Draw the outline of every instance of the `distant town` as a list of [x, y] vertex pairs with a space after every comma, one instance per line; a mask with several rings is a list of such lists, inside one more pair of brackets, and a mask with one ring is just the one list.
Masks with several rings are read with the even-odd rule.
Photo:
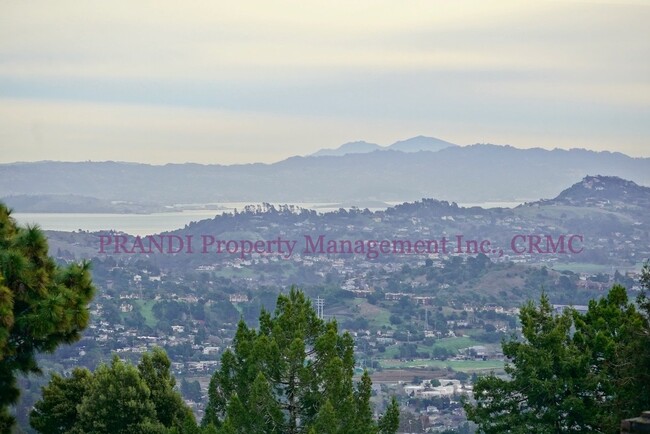
[[[115, 253], [115, 240], [131, 246], [146, 239], [112, 232], [48, 232], [52, 254], [62, 263], [89, 256], [98, 293], [92, 305], [92, 322], [81, 341], [42, 359], [50, 369], [68, 369], [80, 365], [93, 368], [114, 353], [133, 360], [156, 345], [168, 352], [184, 398], [201, 417], [210, 376], [218, 367], [221, 354], [230, 346], [240, 319], [255, 327], [261, 309], [273, 310], [276, 296], [296, 284], [310, 296], [322, 319], [334, 320], [354, 337], [358, 373], [368, 369], [374, 382], [376, 411], [382, 411], [391, 395], [397, 395], [411, 431], [469, 429], [460, 402], [462, 396], [471, 396], [473, 379], [484, 372], [503, 372], [502, 338], [520, 333], [519, 306], [546, 293], [559, 312], [569, 306], [582, 310], [589, 299], [602, 295], [616, 282], [635, 292], [639, 290], [637, 263], [649, 256], [648, 221], [631, 200], [624, 207], [614, 202], [585, 203], [535, 203], [512, 210], [500, 209], [462, 208], [444, 201], [428, 200], [402, 204], [382, 212], [354, 209], [325, 214], [273, 206], [249, 207], [235, 213], [191, 224], [184, 229], [158, 236], [200, 239], [200, 234], [213, 233], [227, 239], [252, 241], [270, 239], [291, 240], [305, 233], [321, 233], [342, 239], [356, 233], [371, 239], [425, 239], [441, 233], [455, 241], [454, 234], [488, 235], [495, 240], [511, 240], [516, 233], [525, 251], [491, 256], [478, 251], [446, 254], [431, 252], [377, 256], [340, 252], [284, 255], [280, 252], [186, 255], [155, 252]], [[38, 395], [38, 388], [29, 388], [19, 408], [28, 409]], [[550, 242], [550, 251], [528, 250], [531, 237], [537, 246]], [[617, 189], [617, 179], [603, 179], [608, 189]], [[25, 381], [38, 383], [44, 379], [32, 378]]]

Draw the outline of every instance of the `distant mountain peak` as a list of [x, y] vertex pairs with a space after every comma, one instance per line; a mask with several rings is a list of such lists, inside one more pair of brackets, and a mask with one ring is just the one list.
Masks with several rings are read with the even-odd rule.
[[420, 135], [406, 140], [396, 142], [388, 146], [383, 147], [377, 144], [364, 141], [355, 141], [346, 143], [335, 149], [321, 149], [309, 156], [341, 156], [349, 154], [357, 154], [373, 152], [379, 150], [390, 150], [410, 153], [423, 151], [434, 152], [450, 147], [455, 147], [455, 144], [439, 139]]
[[416, 152], [423, 151], [436, 152], [445, 148], [458, 146], [454, 144], [437, 138], [422, 136], [422, 135], [401, 141], [398, 141], [387, 147], [387, 149], [405, 152]]
[[374, 143], [370, 143], [365, 141], [354, 141], [346, 143], [335, 149], [322, 149], [311, 155], [312, 156], [340, 156], [348, 154], [353, 154], [373, 152], [373, 151], [383, 149], [380, 145]]

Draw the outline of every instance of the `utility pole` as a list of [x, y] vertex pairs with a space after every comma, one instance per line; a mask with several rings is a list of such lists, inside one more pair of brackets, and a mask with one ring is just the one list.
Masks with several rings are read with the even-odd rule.
[[425, 308], [425, 318], [424, 331], [426, 332], [428, 329], [428, 308]]
[[318, 296], [316, 300], [317, 313], [317, 317], [322, 320], [324, 319], [324, 299], [322, 299]]

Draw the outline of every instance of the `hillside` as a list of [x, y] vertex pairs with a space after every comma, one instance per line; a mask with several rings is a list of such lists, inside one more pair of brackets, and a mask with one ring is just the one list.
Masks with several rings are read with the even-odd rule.
[[266, 201], [278, 203], [305, 202], [333, 203], [355, 201], [411, 201], [426, 197], [461, 202], [536, 200], [541, 197], [555, 197], [567, 186], [590, 174], [623, 177], [641, 185], [650, 185], [650, 158], [633, 158], [617, 153], [569, 150], [518, 149], [506, 146], [475, 145], [463, 147], [449, 147], [436, 152], [409, 153], [392, 151], [317, 157], [294, 157], [273, 164], [217, 165], [181, 164], [154, 165], [116, 162], [45, 162], [0, 164], [0, 197], [12, 195], [73, 194], [111, 201], [140, 202], [145, 201], [161, 205], [184, 203], [256, 202]]
[[528, 205], [542, 204], [547, 205], [563, 205], [589, 207], [595, 207], [612, 209], [633, 208], [646, 208], [650, 206], [650, 188], [641, 186], [632, 181], [627, 180], [614, 176], [587, 176], [579, 182], [564, 190], [554, 199], [537, 202]]

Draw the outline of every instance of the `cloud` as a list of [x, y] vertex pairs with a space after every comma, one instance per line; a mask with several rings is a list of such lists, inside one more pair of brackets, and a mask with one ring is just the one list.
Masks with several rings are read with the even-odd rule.
[[[6, 3], [0, 18], [0, 71], [3, 75], [170, 80], [186, 79], [239, 80], [267, 80], [289, 75], [292, 80], [306, 74], [317, 78], [332, 72], [383, 70], [455, 69], [462, 70], [554, 68], [563, 70], [599, 66], [608, 69], [629, 67], [619, 62], [606, 63], [619, 53], [628, 53], [631, 46], [648, 50], [646, 23], [650, 15], [647, 7], [502, 1], [498, 2], [472, 1], [446, 2], [418, 1], [397, 3], [392, 1], [326, 2], [307, 1], [187, 2], [171, 1], [112, 2], [108, 5], [96, 2], [65, 1], [43, 2], [37, 6], [18, 2]], [[647, 59], [624, 56], [628, 63], [649, 65]]]
[[1, 120], [0, 138], [11, 147], [1, 158], [101, 158], [166, 161], [201, 161], [207, 149], [213, 162], [270, 161], [359, 138], [384, 143], [417, 134], [436, 135], [463, 143], [478, 141], [507, 142], [517, 146], [538, 146], [548, 142], [625, 150], [635, 155], [646, 154], [650, 126], [650, 8], [647, 2], [507, 1], [460, 0], [399, 2], [386, 0], [332, 1], [194, 1], [82, 2], [0, 2], [0, 107], [13, 121]]
[[[175, 107], [77, 102], [35, 101], [0, 99], [0, 140], [4, 147], [0, 162], [46, 160], [82, 161], [87, 159], [100, 160], [140, 161], [158, 164], [173, 162], [188, 162], [227, 164], [255, 161], [271, 162], [297, 154], [313, 152], [322, 146], [339, 144], [356, 131], [369, 132], [371, 126], [369, 121], [361, 128], [354, 122], [342, 119], [273, 115], [261, 113], [234, 112], [222, 110]], [[387, 133], [385, 128], [376, 125], [375, 134]]]
[[398, 140], [421, 134], [434, 135], [462, 145], [480, 142], [512, 144], [522, 147], [583, 147], [599, 150], [611, 149], [611, 142], [621, 143], [617, 150], [634, 155], [648, 155], [643, 146], [647, 131], [630, 131], [622, 142], [619, 134], [602, 133], [595, 140], [589, 129], [568, 128], [560, 119], [556, 119], [557, 127], [548, 128], [548, 118], [522, 125], [512, 125], [497, 119], [479, 122], [455, 117], [444, 120], [420, 120], [388, 119], [380, 123], [373, 117], [362, 118], [286, 115], [209, 109], [125, 104], [0, 99], [0, 142], [3, 146], [0, 162], [54, 160], [72, 161], [107, 160], [145, 162], [156, 164], [188, 162], [220, 164], [230, 164], [256, 161], [270, 163], [295, 155], [305, 155], [324, 147], [334, 147], [351, 140], [367, 140], [386, 145]]

